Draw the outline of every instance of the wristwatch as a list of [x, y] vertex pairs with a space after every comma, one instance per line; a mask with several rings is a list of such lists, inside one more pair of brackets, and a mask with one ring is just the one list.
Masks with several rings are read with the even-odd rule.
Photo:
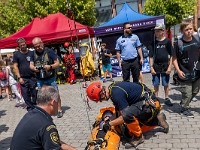
[[52, 69], [52, 65], [50, 65], [50, 69]]
[[19, 80], [21, 77], [16, 78]]

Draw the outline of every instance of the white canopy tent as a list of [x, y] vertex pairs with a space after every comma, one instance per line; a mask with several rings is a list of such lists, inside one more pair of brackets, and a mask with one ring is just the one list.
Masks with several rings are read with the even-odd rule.
[[5, 55], [13, 53], [15, 50], [16, 49], [0, 49], [0, 55]]

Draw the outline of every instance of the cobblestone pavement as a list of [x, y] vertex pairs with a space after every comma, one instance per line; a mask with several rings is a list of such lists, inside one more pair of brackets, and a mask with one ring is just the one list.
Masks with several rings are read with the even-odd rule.
[[[200, 122], [199, 124], [200, 116], [200, 101], [195, 102], [191, 102], [192, 110], [196, 118], [190, 118], [190, 119], [180, 115], [180, 107], [179, 105], [181, 97], [178, 87], [170, 85], [169, 97], [175, 105], [172, 107], [168, 107], [163, 104], [164, 98], [164, 93], [163, 88], [160, 88], [159, 96], [163, 107], [162, 111], [166, 114], [168, 122], [170, 126], [170, 130], [168, 134], [162, 133], [161, 129], [157, 128], [151, 131], [144, 134], [145, 138], [145, 142], [137, 147], [140, 150], [200, 150]], [[96, 104], [94, 101], [89, 103], [92, 109], [88, 111], [85, 101], [84, 94], [85, 89], [82, 89], [82, 84], [78, 84], [72, 85], [66, 84], [59, 86], [62, 102], [62, 106], [64, 114], [62, 118], [53, 117], [54, 121], [57, 126], [62, 141], [75, 147], [79, 150], [84, 150], [87, 142], [90, 136], [92, 123], [94, 123], [95, 117], [98, 114], [101, 107], [112, 106], [111, 101]], [[15, 127], [26, 112], [26, 110], [19, 108], [14, 108], [15, 101], [8, 102], [6, 98], [0, 101], [0, 150], [5, 150], [9, 149], [9, 147]], [[145, 82], [148, 86], [152, 87], [150, 74], [145, 74]], [[120, 143], [120, 150], [124, 150], [124, 146]], [[122, 77], [118, 77], [114, 80], [120, 81]], [[200, 99], [200, 95], [198, 94], [197, 98]], [[108, 85], [109, 81], [105, 84]]]

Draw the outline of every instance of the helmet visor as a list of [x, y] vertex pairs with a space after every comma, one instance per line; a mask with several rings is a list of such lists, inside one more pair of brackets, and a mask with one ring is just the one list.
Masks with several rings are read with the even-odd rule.
[[87, 46], [82, 46], [80, 49], [80, 54], [81, 56], [85, 56], [86, 54], [86, 52], [88, 48]]

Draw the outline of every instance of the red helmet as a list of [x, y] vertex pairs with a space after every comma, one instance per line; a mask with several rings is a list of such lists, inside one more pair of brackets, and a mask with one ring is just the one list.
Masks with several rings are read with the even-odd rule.
[[69, 42], [65, 42], [64, 45], [64, 47], [68, 47], [70, 45]]
[[102, 83], [100, 82], [94, 82], [92, 83], [87, 87], [86, 92], [88, 97], [92, 100], [97, 102], [100, 101], [100, 92], [102, 89]]

